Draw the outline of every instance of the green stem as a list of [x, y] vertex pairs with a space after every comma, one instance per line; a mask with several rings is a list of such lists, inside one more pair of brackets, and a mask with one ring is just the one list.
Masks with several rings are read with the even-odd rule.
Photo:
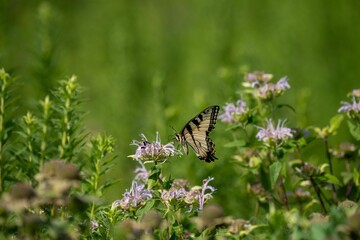
[[4, 190], [4, 166], [2, 154], [2, 143], [0, 140], [0, 192], [1, 194]]
[[283, 177], [284, 176], [280, 176], [280, 185], [283, 192], [283, 197], [284, 201], [283, 201], [285, 205], [286, 210], [289, 210], [288, 199], [286, 192], [286, 190]]
[[314, 189], [321, 204], [323, 210], [325, 214], [327, 214], [327, 210], [326, 209], [323, 201], [321, 195], [320, 190], [312, 177], [310, 177], [310, 181]]
[[93, 202], [91, 206], [90, 215], [90, 220], [94, 220], [95, 210], [95, 203]]
[[4, 190], [4, 182], [5, 178], [4, 169], [3, 148], [3, 144], [4, 126], [4, 119], [5, 101], [4, 97], [6, 94], [6, 83], [5, 79], [1, 79], [3, 80], [1, 90], [0, 109], [0, 192], [1, 194]]
[[[329, 166], [330, 174], [333, 175], [333, 171], [332, 160], [331, 155], [329, 149], [328, 138], [326, 138], [328, 137], [324, 138], [325, 147], [325, 151]], [[333, 193], [333, 198], [335, 202], [337, 202], [337, 198], [336, 189], [334, 184], [331, 184]]]

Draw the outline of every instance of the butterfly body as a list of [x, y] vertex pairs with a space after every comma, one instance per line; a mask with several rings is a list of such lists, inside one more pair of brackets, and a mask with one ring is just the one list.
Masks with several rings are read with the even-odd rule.
[[176, 138], [182, 146], [186, 154], [188, 154], [188, 146], [189, 144], [200, 160], [204, 160], [207, 162], [211, 162], [218, 158], [215, 155], [215, 145], [209, 137], [209, 133], [215, 128], [216, 121], [220, 106], [210, 106], [202, 111], [188, 122], [183, 128], [180, 132], [175, 135]]

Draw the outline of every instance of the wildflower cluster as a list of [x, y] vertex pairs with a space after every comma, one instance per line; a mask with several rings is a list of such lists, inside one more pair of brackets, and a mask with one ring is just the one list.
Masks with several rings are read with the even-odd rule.
[[[182, 220], [176, 218], [176, 225], [182, 229], [184, 233], [177, 232], [176, 236], [186, 236], [185, 232], [192, 230], [187, 228], [185, 222], [193, 216], [198, 215], [204, 208], [208, 200], [212, 198], [216, 189], [209, 184], [215, 179], [211, 177], [203, 180], [203, 185], [191, 187], [187, 180], [183, 179], [173, 179], [163, 176], [162, 169], [163, 164], [156, 164], [180, 153], [174, 147], [172, 143], [165, 144], [161, 144], [158, 132], [154, 143], [150, 143], [144, 135], [142, 135], [142, 141], [133, 141], [133, 145], [137, 146], [135, 154], [130, 156], [140, 164], [134, 171], [135, 175], [130, 188], [125, 191], [120, 199], [114, 201], [108, 211], [108, 219], [104, 219], [103, 216], [97, 215], [91, 222], [91, 228], [95, 235], [106, 231], [105, 227], [109, 224], [113, 226], [120, 222], [119, 231], [115, 231], [115, 235], [120, 233], [121, 238], [140, 238], [154, 234], [159, 237], [175, 234], [173, 227], [166, 227], [169, 223], [174, 221], [174, 213], [180, 214]], [[144, 165], [146, 163], [154, 163], [151, 165]], [[157, 219], [155, 225], [153, 217]], [[158, 227], [156, 234], [153, 232]], [[147, 219], [152, 218], [150, 222]], [[162, 225], [166, 228], [159, 227]], [[149, 166], [149, 170], [145, 167]]]
[[136, 182], [138, 181], [133, 181], [130, 190], [126, 190], [124, 194], [122, 199], [113, 202], [112, 207], [113, 209], [119, 206], [120, 206], [122, 210], [127, 211], [131, 211], [132, 209], [136, 209], [142, 206], [144, 206], [147, 201], [153, 197], [152, 195], [152, 191], [147, 189], [145, 189], [145, 184], [141, 183]]
[[[290, 128], [285, 127], [286, 119], [282, 120], [279, 119], [276, 128], [272, 119], [267, 117], [272, 111], [273, 107], [271, 101], [266, 101], [261, 105], [262, 100], [271, 100], [283, 94], [285, 90], [289, 89], [290, 87], [286, 77], [281, 78], [276, 84], [271, 83], [273, 76], [272, 74], [257, 71], [245, 74], [243, 85], [246, 88], [243, 90], [244, 98], [239, 100], [235, 103], [227, 103], [223, 108], [223, 112], [219, 116], [222, 122], [229, 124], [229, 125], [239, 126], [246, 132], [249, 125], [254, 124], [256, 130], [258, 128], [256, 135], [257, 140], [262, 142], [267, 146], [278, 147], [283, 145], [288, 142], [289, 139], [293, 138], [293, 134]], [[259, 127], [265, 123], [266, 127]], [[249, 137], [249, 134], [245, 133], [245, 137]], [[246, 97], [249, 92], [251, 96]], [[231, 126], [230, 129], [236, 129]], [[252, 89], [248, 91], [248, 88]]]
[[[189, 182], [183, 179], [166, 180], [158, 171], [162, 171], [158, 164], [148, 171], [142, 164], [141, 167], [136, 168], [135, 173], [136, 175], [129, 190], [126, 190], [121, 199], [117, 200], [113, 202], [109, 212], [113, 215], [112, 218], [117, 219], [122, 219], [121, 227], [121, 231], [130, 231], [130, 236], [141, 230], [141, 236], [148, 234], [153, 230], [153, 225], [149, 226], [144, 219], [148, 217], [146, 212], [151, 208], [155, 216], [159, 219], [159, 223], [155, 224], [158, 228], [161, 222], [168, 222], [173, 216], [173, 212], [183, 215], [184, 220], [195, 214], [196, 215], [203, 210], [206, 202], [213, 197], [212, 196], [216, 189], [208, 184], [214, 179], [210, 177], [204, 180], [202, 186], [190, 187]], [[159, 229], [161, 234], [172, 231], [170, 227], [169, 229]], [[155, 183], [148, 176], [159, 176]], [[124, 224], [131, 221], [131, 227], [129, 230]], [[186, 228], [180, 220], [176, 223], [183, 228]], [[135, 221], [140, 218], [142, 221]], [[139, 161], [140, 165], [143, 163]]]
[[[198, 206], [197, 210], [202, 210], [206, 201], [211, 198], [216, 189], [208, 184], [215, 179], [210, 177], [203, 181], [203, 185], [201, 186], [190, 187], [189, 183], [183, 179], [174, 179], [170, 185], [170, 188], [167, 189], [162, 186], [152, 186], [152, 189], [146, 189], [149, 187], [148, 176], [152, 173], [143, 166], [136, 168], [135, 173], [137, 173], [132, 183], [130, 190], [126, 190], [122, 199], [114, 201], [112, 205], [112, 209], [119, 207], [123, 211], [134, 211], [145, 205], [149, 200], [153, 199], [153, 196], [160, 196], [160, 200], [165, 206], [170, 207], [170, 205], [188, 206], [189, 211], [194, 210], [194, 206]], [[161, 181], [165, 181], [163, 178]]]
[[170, 189], [161, 191], [161, 198], [165, 205], [169, 206], [175, 199], [181, 206], [183, 202], [184, 204], [189, 206], [189, 211], [193, 210], [194, 205], [198, 205], [198, 210], [202, 210], [206, 201], [212, 197], [212, 193], [216, 191], [216, 189], [208, 184], [211, 181], [215, 179], [210, 177], [203, 180], [203, 184], [200, 188], [198, 186], [190, 188], [188, 182], [185, 180], [179, 179], [175, 179], [172, 184]]
[[159, 162], [161, 163], [166, 161], [169, 157], [182, 154], [181, 153], [181, 152], [177, 150], [173, 144], [171, 142], [164, 145], [161, 143], [160, 138], [158, 132], [156, 134], [156, 138], [155, 142], [150, 143], [147, 139], [144, 134], [141, 134], [141, 141], [134, 140], [131, 145], [133, 145], [138, 146], [134, 155], [128, 156], [138, 161], [149, 162]]
[[[162, 144], [158, 132], [154, 142], [150, 142], [142, 133], [141, 140], [131, 142], [137, 149], [130, 157], [138, 162], [131, 185], [110, 204], [103, 204], [104, 191], [118, 180], [104, 179], [113, 168], [114, 161], [114, 139], [110, 136], [89, 136], [82, 132], [79, 124], [82, 114], [76, 109], [80, 101], [78, 94], [80, 89], [74, 76], [62, 82], [51, 100], [50, 95], [40, 102], [40, 112], [29, 112], [13, 121], [11, 92], [12, 77], [1, 68], [0, 73], [0, 99], [0, 126], [3, 136], [0, 140], [0, 222], [1, 236], [6, 239], [209, 239], [217, 238], [244, 239], [264, 238], [289, 239], [360, 239], [360, 208], [358, 204], [360, 197], [359, 143], [354, 140], [360, 140], [359, 125], [359, 109], [360, 89], [354, 89], [348, 96], [352, 98], [352, 102], [342, 102], [338, 112], [325, 127], [287, 128], [286, 111], [279, 112], [278, 97], [290, 87], [285, 77], [272, 84], [272, 74], [257, 72], [246, 74], [240, 100], [225, 105], [224, 111], [219, 117], [228, 127], [226, 132], [231, 132], [232, 141], [224, 145], [228, 150], [222, 158], [226, 164], [217, 166], [214, 176], [205, 178], [199, 186], [192, 186], [187, 179], [173, 179], [163, 162], [181, 154], [172, 143]], [[234, 211], [233, 204], [225, 202], [234, 195], [246, 205], [245, 211], [256, 218], [247, 220], [225, 215], [225, 211]], [[351, 140], [335, 143], [334, 137], [346, 115]], [[303, 153], [303, 149], [316, 141], [322, 145], [320, 149], [326, 156], [321, 158], [316, 154]], [[216, 179], [221, 179], [223, 186], [218, 191], [211, 185], [217, 183]], [[209, 204], [215, 193], [224, 195], [216, 200], [217, 204]], [[17, 128], [17, 136], [12, 135], [13, 127]], [[228, 174], [226, 167], [231, 168], [232, 174]], [[232, 191], [232, 186], [236, 186], [236, 191]], [[232, 153], [232, 158], [225, 156]]]
[[254, 91], [254, 95], [263, 101], [271, 100], [276, 97], [281, 96], [285, 91], [286, 90], [290, 88], [290, 86], [288, 82], [287, 77], [283, 77], [276, 83], [271, 83], [270, 81], [272, 80], [273, 76], [272, 74], [265, 73], [258, 71], [254, 71], [256, 72], [249, 73], [244, 77], [245, 81], [243, 84], [243, 86], [252, 88], [256, 91]]
[[219, 120], [220, 118], [222, 122], [232, 124], [239, 122], [242, 123], [246, 121], [248, 116], [248, 110], [246, 104], [246, 102], [241, 100], [238, 100], [235, 104], [233, 103], [226, 103], [225, 108], [224, 106], [224, 111], [223, 113], [219, 115]]
[[349, 118], [354, 120], [358, 122], [359, 124], [360, 120], [360, 89], [355, 89], [347, 95], [350, 97], [352, 97], [352, 101], [350, 102], [342, 101], [341, 103], [342, 105], [338, 110], [339, 113], [346, 113]]
[[[278, 81], [272, 84], [273, 74], [256, 71], [245, 75], [243, 87], [240, 91], [242, 98], [235, 104], [226, 104], [224, 111], [219, 118], [225, 123], [229, 125], [228, 130], [232, 132], [234, 140], [224, 146], [235, 147], [233, 156], [234, 162], [239, 168], [238, 172], [246, 181], [247, 189], [257, 200], [258, 204], [256, 209], [263, 208], [267, 213], [267, 221], [270, 226], [290, 226], [289, 233], [285, 234], [278, 230], [269, 231], [279, 238], [292, 238], [297, 239], [308, 238], [309, 232], [316, 231], [321, 232], [323, 236], [348, 239], [352, 236], [360, 237], [360, 232], [355, 229], [350, 221], [360, 222], [358, 205], [360, 180], [359, 166], [360, 152], [358, 144], [351, 142], [344, 142], [331, 147], [330, 139], [336, 134], [340, 127], [345, 114], [348, 118], [348, 125], [350, 133], [355, 140], [360, 140], [360, 89], [353, 90], [347, 95], [351, 98], [350, 102], [342, 101], [338, 113], [330, 120], [328, 125], [322, 128], [313, 126], [308, 128], [295, 127], [291, 128], [287, 127], [287, 119], [279, 116], [280, 105], [277, 98], [284, 94], [290, 87], [287, 77], [283, 77]], [[310, 145], [312, 141], [320, 141], [324, 145], [326, 164], [319, 160], [316, 165], [310, 160], [307, 154], [302, 154], [303, 149]], [[337, 168], [334, 168], [333, 159], [338, 159]], [[246, 121], [242, 123], [243, 116], [248, 116]], [[305, 215], [312, 212], [311, 218]], [[339, 226], [339, 219], [344, 222]], [[318, 237], [315, 233], [312, 238]], [[282, 110], [281, 116], [285, 115]]]
[[275, 128], [271, 119], [266, 119], [267, 127], [265, 128], [259, 127], [259, 130], [260, 129], [256, 135], [256, 137], [259, 141], [263, 141], [265, 145], [272, 146], [276, 146], [276, 147], [280, 146], [289, 139], [293, 137], [293, 135], [290, 128], [284, 127], [285, 121], [278, 120], [277, 126]]

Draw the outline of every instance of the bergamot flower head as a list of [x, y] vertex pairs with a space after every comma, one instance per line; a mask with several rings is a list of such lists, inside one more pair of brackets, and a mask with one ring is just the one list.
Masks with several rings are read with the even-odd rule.
[[293, 138], [293, 135], [291, 129], [284, 126], [286, 121], [286, 120], [280, 121], [282, 120], [278, 120], [277, 126], [275, 127], [272, 120], [270, 119], [266, 119], [267, 127], [263, 128], [264, 127], [259, 127], [259, 131], [256, 136], [258, 140], [264, 142], [265, 145], [270, 146], [279, 146], [286, 142], [289, 138]]
[[159, 134], [157, 131], [156, 135], [156, 139], [154, 142], [150, 143], [143, 133], [142, 135], [141, 133], [141, 141], [134, 140], [131, 144], [137, 146], [137, 148], [134, 155], [133, 155], [128, 156], [138, 161], [142, 161], [146, 163], [149, 162], [165, 162], [169, 157], [182, 154], [181, 153], [181, 152], [177, 150], [172, 142], [166, 144], [162, 144], [160, 140]]
[[235, 104], [233, 103], [226, 103], [226, 105], [224, 108], [224, 112], [219, 116], [219, 120], [220, 118], [222, 122], [232, 124], [237, 122], [241, 122], [245, 120], [246, 120], [246, 118], [248, 111], [246, 104], [247, 103], [242, 100], [238, 100]]

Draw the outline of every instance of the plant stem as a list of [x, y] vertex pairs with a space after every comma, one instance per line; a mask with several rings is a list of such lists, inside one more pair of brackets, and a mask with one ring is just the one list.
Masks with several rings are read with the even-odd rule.
[[5, 110], [5, 103], [6, 87], [7, 83], [6, 79], [6, 75], [0, 80], [2, 80], [0, 105], [0, 192], [1, 194], [4, 190], [4, 182], [5, 178], [3, 153], [3, 142], [4, 128], [5, 116], [4, 118]]
[[[324, 139], [325, 147], [325, 151], [329, 166], [330, 174], [333, 175], [333, 171], [332, 160], [331, 155], [329, 149], [328, 139], [326, 136]], [[331, 184], [333, 193], [333, 198], [336, 203], [337, 201], [337, 196], [335, 186], [334, 184]]]
[[0, 193], [2, 193], [4, 189], [3, 190], [4, 186], [4, 165], [2, 155], [2, 143], [0, 140]]
[[310, 179], [312, 186], [313, 186], [319, 200], [321, 204], [323, 210], [325, 214], [327, 214], [327, 210], [326, 209], [323, 201], [320, 194], [320, 190], [312, 177], [310, 177]]
[[286, 210], [289, 210], [288, 199], [286, 192], [286, 190], [285, 185], [283, 180], [283, 176], [280, 176], [280, 183], [283, 193], [283, 201], [285, 205]]
[[[353, 180], [350, 180], [347, 184], [346, 197], [348, 198], [350, 195], [352, 191], [354, 181], [353, 183]], [[346, 159], [345, 161], [346, 171], [349, 175], [350, 173], [350, 163], [349, 159]]]

